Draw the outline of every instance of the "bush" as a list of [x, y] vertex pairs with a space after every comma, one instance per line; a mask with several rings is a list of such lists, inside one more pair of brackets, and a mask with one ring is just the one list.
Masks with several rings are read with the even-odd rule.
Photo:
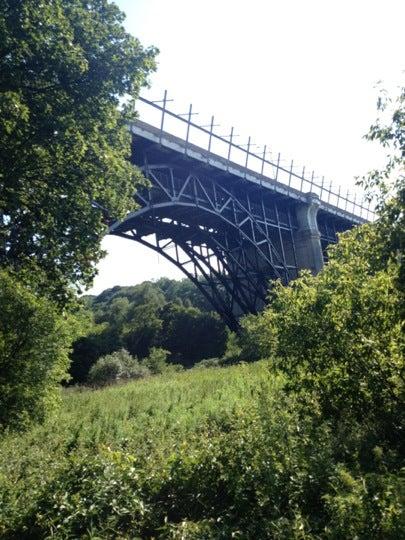
[[144, 359], [143, 364], [145, 366], [149, 369], [152, 374], [160, 374], [164, 372], [168, 368], [167, 359], [170, 352], [162, 348], [152, 347], [148, 357]]
[[73, 337], [66, 318], [60, 315], [50, 301], [35, 294], [19, 280], [18, 275], [0, 270], [0, 427], [20, 427], [32, 420], [41, 421], [56, 405], [59, 399], [59, 385], [62, 380], [66, 380], [69, 361], [68, 355]]
[[351, 471], [336, 461], [335, 450], [335, 433], [324, 423], [313, 422], [313, 418], [301, 415], [294, 400], [263, 380], [259, 391], [246, 407], [235, 406], [231, 413], [217, 416], [188, 434], [163, 460], [164, 437], [156, 441], [158, 448], [146, 446], [144, 455], [137, 449], [136, 454], [104, 447], [95, 452], [73, 454], [48, 483], [33, 505], [19, 518], [14, 530], [15, 538], [49, 538], [55, 530], [60, 538], [137, 538], [218, 539], [241, 538], [263, 540], [271, 538], [316, 540], [321, 538], [340, 539], [358, 538], [369, 539], [385, 538], [394, 540], [401, 537], [401, 487], [399, 478], [382, 471], [364, 475], [355, 468]]
[[147, 366], [139, 363], [138, 359], [131, 356], [124, 348], [120, 350], [100, 358], [91, 368], [89, 372], [88, 379], [89, 383], [95, 386], [104, 386], [118, 381], [119, 380], [143, 378], [151, 374]]
[[276, 285], [270, 305], [257, 319], [263, 336], [262, 343], [268, 342], [268, 353], [273, 356], [273, 364], [288, 376], [288, 390], [298, 394], [304, 406], [324, 420], [331, 422], [339, 433], [342, 452], [347, 453], [351, 445], [364, 463], [374, 468], [374, 446], [381, 446], [385, 464], [391, 468], [401, 463], [400, 457], [404, 450], [403, 431], [405, 427], [403, 369], [403, 340], [401, 314], [401, 296], [397, 286], [398, 264], [391, 262], [382, 264], [377, 256], [384, 239], [379, 236], [377, 227], [368, 224], [341, 235], [340, 242], [329, 251], [329, 263], [319, 275], [314, 277], [306, 273], [286, 287]]
[[131, 356], [129, 352], [124, 349], [120, 349], [122, 350], [112, 353], [120, 360], [122, 368], [120, 378], [125, 379], [137, 379], [145, 377], [151, 374], [150, 370], [148, 368], [145, 364], [140, 362], [136, 357]]
[[267, 326], [267, 322], [265, 318], [257, 317], [254, 315], [247, 315], [241, 319], [241, 329], [240, 333], [237, 337], [237, 345], [240, 349], [239, 354], [239, 358], [244, 361], [254, 361], [262, 358], [269, 357], [273, 354], [274, 348], [273, 337]]
[[201, 360], [201, 361], [195, 364], [194, 369], [205, 369], [215, 367], [220, 367], [221, 365], [221, 359], [217, 358], [209, 358], [207, 359]]
[[101, 357], [90, 369], [88, 376], [88, 382], [94, 386], [103, 386], [117, 381], [120, 377], [122, 370], [122, 366], [120, 360], [114, 356], [114, 352], [110, 355], [106, 355], [105, 357]]

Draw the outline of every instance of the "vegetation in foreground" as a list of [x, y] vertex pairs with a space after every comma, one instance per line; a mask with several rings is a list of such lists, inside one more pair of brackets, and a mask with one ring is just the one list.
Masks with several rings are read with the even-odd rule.
[[95, 391], [68, 389], [63, 394], [63, 406], [57, 415], [26, 433], [5, 435], [0, 445], [0, 537], [5, 538], [283, 538], [399, 538], [402, 530], [400, 476], [394, 473], [393, 465], [400, 457], [375, 441], [366, 441], [370, 426], [351, 420], [336, 431], [331, 422], [322, 421], [315, 399], [305, 411], [284, 389], [286, 378], [274, 375], [270, 360], [224, 368], [202, 369], [155, 377]]

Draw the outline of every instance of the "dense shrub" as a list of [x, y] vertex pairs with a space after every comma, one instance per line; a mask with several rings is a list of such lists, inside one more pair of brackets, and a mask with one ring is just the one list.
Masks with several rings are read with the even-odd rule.
[[401, 331], [400, 294], [395, 284], [399, 266], [393, 263], [383, 266], [379, 265], [375, 256], [376, 249], [381, 242], [376, 228], [372, 226], [363, 226], [341, 236], [339, 243], [330, 250], [329, 263], [317, 277], [306, 274], [296, 280], [288, 287], [276, 286], [269, 308], [257, 319], [262, 338], [258, 345], [259, 352], [266, 356], [272, 355], [277, 366], [289, 376], [289, 387], [297, 392], [317, 394], [325, 418], [338, 418], [347, 414], [354, 420], [372, 419], [399, 431], [403, 417], [401, 410], [404, 389], [403, 382], [403, 335]]
[[405, 518], [403, 506], [403, 478], [397, 474], [390, 474], [382, 469], [377, 473], [355, 474], [342, 465], [336, 465], [329, 481], [328, 493], [324, 495], [325, 507], [329, 520], [326, 530], [328, 537], [337, 540], [343, 538], [386, 539], [396, 540], [404, 536], [405, 528]]
[[161, 374], [166, 370], [167, 366], [167, 359], [170, 352], [166, 350], [161, 348], [152, 347], [149, 355], [144, 361], [144, 365], [149, 369], [152, 374]]
[[201, 360], [201, 361], [195, 364], [194, 369], [203, 369], [216, 367], [220, 367], [221, 365], [221, 359], [217, 358], [209, 358], [207, 359]]
[[[257, 317], [253, 315], [248, 315], [241, 319], [241, 326], [240, 333], [237, 337], [234, 349], [239, 348], [238, 355], [241, 360], [248, 361], [253, 361], [272, 356], [274, 352], [274, 345], [271, 334], [269, 332], [266, 319], [263, 317]], [[229, 350], [232, 350], [231, 345]]]
[[68, 355], [73, 337], [67, 321], [47, 299], [39, 297], [19, 280], [18, 275], [0, 271], [0, 427], [14, 427], [21, 426], [32, 420], [43, 420], [47, 413], [53, 409], [59, 400], [59, 383], [67, 377], [67, 370], [69, 362]]
[[119, 380], [132, 379], [136, 379], [148, 376], [151, 372], [145, 364], [141, 364], [138, 359], [131, 356], [124, 348], [120, 350], [100, 358], [90, 369], [88, 379], [89, 383], [95, 386], [102, 386], [116, 382]]
[[[347, 539], [400, 538], [403, 530], [400, 479], [382, 468], [371, 473], [363, 473], [356, 467], [340, 464], [336, 451], [336, 435], [327, 423], [314, 421], [313, 415], [303, 415], [293, 398], [287, 396], [268, 374], [268, 379], [257, 379], [258, 389], [247, 403], [234, 406], [231, 411], [222, 412], [219, 408], [211, 419], [189, 433], [176, 446], [176, 452], [161, 457], [162, 450], [169, 448], [164, 438], [155, 439], [158, 448], [148, 447], [135, 453], [103, 447], [96, 451], [75, 451], [36, 496], [35, 504], [23, 511], [15, 524], [13, 532], [15, 538], [49, 537], [57, 531], [58, 537], [138, 538], [219, 539], [240, 538], [264, 540], [269, 538], [282, 539], [299, 538], [316, 540], [320, 538]], [[172, 404], [180, 397], [171, 385]], [[211, 372], [211, 385], [217, 377], [218, 369]], [[209, 373], [196, 370], [194, 378]], [[156, 419], [151, 426], [156, 429], [160, 420]], [[243, 371], [249, 380], [248, 370]], [[151, 403], [158, 397], [153, 394]]]
[[111, 354], [100, 358], [91, 368], [88, 375], [88, 382], [95, 386], [103, 386], [115, 382], [119, 379], [122, 370], [122, 366], [120, 360], [114, 356], [116, 353]]

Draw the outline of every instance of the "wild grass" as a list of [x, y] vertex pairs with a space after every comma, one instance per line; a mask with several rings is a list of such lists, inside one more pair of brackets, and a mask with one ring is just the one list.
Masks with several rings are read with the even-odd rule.
[[343, 539], [400, 538], [405, 529], [401, 501], [401, 478], [394, 466], [390, 472], [384, 465], [384, 449], [373, 450], [365, 468], [359, 457], [368, 432], [361, 424], [344, 424], [339, 431], [320, 419], [316, 402], [311, 397], [303, 404], [285, 390], [285, 381], [267, 361], [222, 368], [199, 369], [156, 376], [98, 390], [76, 388], [64, 390], [62, 405], [58, 413], [44, 423], [21, 433], [5, 433], [0, 443], [0, 538], [7, 540], [64, 539], [224, 539]]
[[162, 375], [96, 390], [80, 387], [64, 389], [62, 393], [62, 407], [42, 425], [35, 425], [24, 433], [5, 433], [0, 442], [0, 507], [0, 532], [7, 529], [7, 521], [14, 518], [11, 514], [19, 514], [35, 504], [35, 500], [69, 463], [72, 456], [95, 454], [104, 449], [129, 453], [141, 461], [146, 460], [155, 467], [177, 453], [179, 449], [194, 440], [197, 447], [202, 443], [197, 433], [206, 433], [214, 429], [221, 430], [231, 416], [250, 407], [253, 400], [266, 385], [267, 391], [276, 390], [282, 386], [281, 380], [271, 376], [266, 361], [223, 368], [202, 369]]

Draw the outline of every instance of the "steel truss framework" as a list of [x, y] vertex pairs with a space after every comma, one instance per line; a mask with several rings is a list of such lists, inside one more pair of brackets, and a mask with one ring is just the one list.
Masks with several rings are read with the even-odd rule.
[[238, 317], [243, 314], [255, 313], [263, 307], [270, 282], [278, 279], [285, 283], [298, 275], [294, 239], [294, 232], [297, 228], [294, 209], [288, 202], [269, 197], [266, 190], [257, 188], [250, 190], [235, 184], [225, 185], [222, 179], [197, 174], [171, 164], [144, 165], [143, 170], [151, 185], [135, 195], [141, 207], [122, 221], [111, 226], [109, 233], [134, 240], [152, 249], [176, 265], [194, 282], [231, 329], [238, 330]]
[[[320, 246], [327, 261], [327, 245], [337, 241], [337, 233], [365, 220], [361, 215], [369, 215], [370, 209], [337, 193], [322, 182], [318, 185], [313, 172], [309, 180], [303, 173], [296, 173], [292, 161], [290, 168], [283, 167], [278, 156], [276, 163], [268, 159], [265, 145], [262, 157], [251, 152], [251, 138], [246, 148], [233, 142], [233, 127], [229, 140], [213, 132], [214, 122], [213, 117], [209, 130], [192, 122], [192, 106], [187, 119], [167, 109], [167, 93], [165, 92], [161, 106], [140, 97], [141, 102], [160, 114], [159, 126], [137, 120], [131, 127], [133, 142], [132, 162], [142, 169], [151, 184], [135, 194], [140, 208], [120, 222], [111, 222], [107, 211], [95, 202], [95, 207], [101, 209], [110, 226], [109, 233], [134, 240], [152, 249], [180, 268], [197, 286], [232, 330], [238, 330], [238, 316], [259, 311], [264, 306], [269, 286], [277, 279], [286, 284], [297, 276], [300, 268], [309, 268], [316, 273], [322, 265]], [[186, 127], [186, 138], [163, 130], [166, 120], [176, 121], [177, 127]], [[208, 147], [193, 144], [191, 134], [208, 137]], [[212, 148], [213, 142], [222, 144], [225, 154]], [[235, 152], [242, 152], [244, 167], [235, 158]], [[319, 207], [311, 202], [314, 196], [324, 203]], [[254, 168], [258, 159], [261, 172]]]

